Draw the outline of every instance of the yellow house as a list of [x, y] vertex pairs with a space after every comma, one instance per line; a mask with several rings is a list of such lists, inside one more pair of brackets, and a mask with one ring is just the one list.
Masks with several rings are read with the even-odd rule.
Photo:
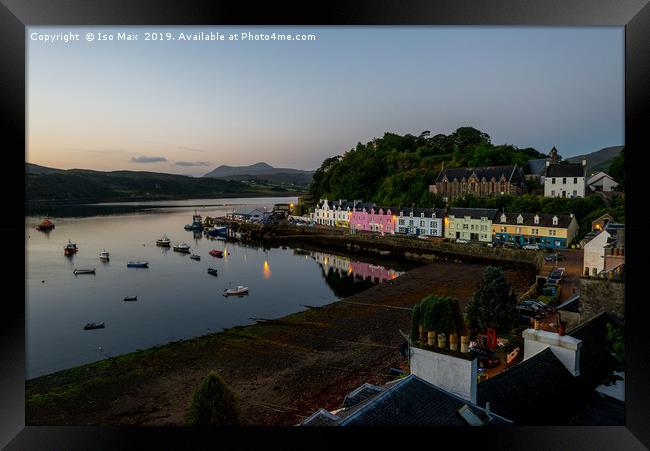
[[568, 248], [578, 232], [578, 224], [574, 215], [533, 214], [529, 213], [512, 213], [504, 212], [496, 215], [492, 228], [495, 243], [503, 243], [507, 242], [520, 245], [535, 244], [542, 248]]
[[447, 213], [444, 226], [445, 232], [444, 237], [454, 239], [462, 239], [470, 241], [488, 242], [492, 242], [492, 222], [498, 210], [494, 209], [478, 208], [450, 208]]

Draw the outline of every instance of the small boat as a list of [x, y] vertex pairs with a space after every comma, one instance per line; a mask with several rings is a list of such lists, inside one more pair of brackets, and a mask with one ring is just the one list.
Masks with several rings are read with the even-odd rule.
[[73, 272], [75, 275], [82, 274], [95, 274], [95, 268], [91, 268], [93, 269], [74, 269]]
[[91, 322], [93, 323], [88, 323], [84, 326], [84, 330], [88, 330], [95, 329], [103, 328], [105, 327], [104, 322], [98, 323]]
[[186, 224], [184, 227], [185, 230], [190, 231], [192, 230], [192, 225], [190, 224]]
[[48, 218], [45, 218], [36, 228], [36, 230], [41, 231], [49, 231], [55, 228], [55, 224]]
[[207, 274], [210, 274], [214, 276], [217, 276], [218, 274], [217, 269], [212, 268], [208, 268], [207, 272], [209, 273]]
[[209, 250], [209, 254], [213, 256], [214, 257], [223, 257], [223, 251], [218, 250], [214, 249], [210, 251]]
[[100, 260], [109, 260], [109, 252], [104, 249], [100, 252], [99, 256]]
[[190, 253], [190, 246], [187, 244], [183, 242], [184, 243], [177, 244], [173, 246], [173, 250], [177, 252], [188, 253]]
[[75, 254], [78, 250], [78, 249], [75, 243], [73, 243], [69, 240], [68, 244], [64, 247], [64, 254], [67, 255], [71, 255]]
[[196, 210], [195, 209], [195, 213], [192, 218], [191, 230], [200, 231], [203, 229], [203, 221], [201, 216], [197, 214]]
[[137, 301], [137, 296], [128, 296], [124, 298], [124, 301]]
[[144, 261], [131, 261], [127, 263], [127, 267], [144, 268], [148, 268], [148, 262]]
[[239, 285], [236, 289], [232, 289], [232, 288], [224, 290], [223, 296], [237, 295], [241, 295], [249, 293], [248, 292], [248, 287], [240, 286]]
[[207, 233], [208, 236], [220, 236], [224, 237], [227, 236], [227, 232], [228, 228], [225, 226], [223, 227], [212, 227], [214, 228], [208, 230]]
[[201, 259], [200, 255], [195, 254], [191, 254], [193, 255], [190, 255], [190, 259], [196, 260], [200, 260]]
[[163, 235], [163, 237], [157, 240], [156, 243], [157, 246], [166, 247], [170, 247], [171, 243], [170, 239], [165, 235]]

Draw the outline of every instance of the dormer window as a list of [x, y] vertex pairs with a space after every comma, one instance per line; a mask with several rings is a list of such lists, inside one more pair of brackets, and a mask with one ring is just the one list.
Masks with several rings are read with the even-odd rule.
[[421, 218], [424, 218], [424, 214], [422, 211], [421, 216]]
[[558, 218], [557, 216], [553, 216], [553, 217], [552, 221], [553, 225], [558, 225]]
[[523, 217], [520, 213], [517, 218], [517, 222], [518, 224], [522, 224], [523, 222]]
[[400, 217], [403, 217], [403, 211], [400, 211]]
[[534, 223], [537, 224], [539, 224], [539, 216], [537, 215], [535, 215], [534, 219]]
[[504, 223], [507, 221], [506, 215], [503, 213], [500, 218], [501, 222]]

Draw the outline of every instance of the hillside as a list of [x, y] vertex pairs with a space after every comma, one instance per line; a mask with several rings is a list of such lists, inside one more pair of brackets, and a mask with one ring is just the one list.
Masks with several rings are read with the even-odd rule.
[[521, 149], [508, 144], [498, 145], [492, 144], [489, 135], [471, 127], [461, 127], [449, 135], [439, 134], [432, 137], [427, 130], [418, 136], [409, 134], [403, 135], [388, 133], [365, 144], [361, 143], [343, 154], [326, 159], [314, 174], [310, 192], [313, 199], [327, 198], [334, 199], [362, 199], [384, 205], [404, 205], [431, 206], [434, 202], [434, 196], [428, 189], [439, 173], [443, 164], [447, 168], [451, 167], [525, 164], [529, 159], [545, 158], [545, 155], [532, 148]]
[[79, 169], [63, 170], [34, 165], [26, 163], [26, 192], [28, 201], [50, 200], [55, 201], [80, 201], [91, 202], [125, 200], [202, 198], [232, 195], [262, 195], [283, 193], [289, 191], [284, 188], [276, 186], [252, 185], [238, 181], [207, 178], [196, 178], [171, 174], [140, 171], [118, 171], [108, 172]]
[[216, 178], [228, 180], [248, 180], [265, 181], [273, 183], [302, 185], [306, 186], [312, 181], [313, 171], [307, 171], [289, 168], [276, 168], [264, 162], [260, 162], [255, 164], [247, 166], [234, 166], [222, 165], [202, 176], [208, 178]]
[[587, 161], [587, 174], [590, 175], [596, 172], [601, 171], [607, 172], [610, 165], [616, 156], [620, 153], [624, 146], [610, 146], [591, 153], [567, 158], [566, 160], [571, 163], [579, 163], [585, 157]]

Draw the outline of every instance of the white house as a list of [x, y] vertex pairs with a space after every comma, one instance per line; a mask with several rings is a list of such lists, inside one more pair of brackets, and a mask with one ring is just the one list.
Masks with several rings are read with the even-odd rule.
[[606, 229], [601, 231], [594, 238], [584, 245], [583, 270], [583, 274], [594, 275], [594, 276], [604, 269], [604, 261], [605, 247], [608, 243], [608, 240], [611, 236]]
[[546, 171], [544, 179], [544, 197], [566, 197], [570, 198], [581, 197], [585, 197], [585, 193], [586, 179], [585, 175], [586, 165], [586, 159], [583, 159], [581, 163], [572, 163], [562, 162], [554, 164], [547, 160], [546, 165]]
[[587, 178], [586, 182], [587, 186], [590, 191], [596, 191], [609, 192], [613, 191], [618, 187], [618, 183], [609, 175], [601, 171], [600, 171]]
[[350, 217], [355, 205], [362, 202], [358, 200], [351, 202], [346, 200], [332, 201], [328, 201], [328, 199], [320, 199], [315, 208], [314, 212], [311, 216], [315, 223], [322, 225], [345, 227], [349, 227]]
[[607, 250], [615, 245], [619, 236], [625, 233], [620, 230], [624, 230], [625, 225], [616, 223], [608, 222], [605, 228], [583, 246], [584, 251], [583, 260], [583, 274], [595, 277], [603, 271], [608, 269], [606, 259]]
[[399, 211], [396, 227], [396, 233], [419, 236], [428, 236], [443, 237], [443, 229], [444, 211], [439, 209], [404, 208]]

